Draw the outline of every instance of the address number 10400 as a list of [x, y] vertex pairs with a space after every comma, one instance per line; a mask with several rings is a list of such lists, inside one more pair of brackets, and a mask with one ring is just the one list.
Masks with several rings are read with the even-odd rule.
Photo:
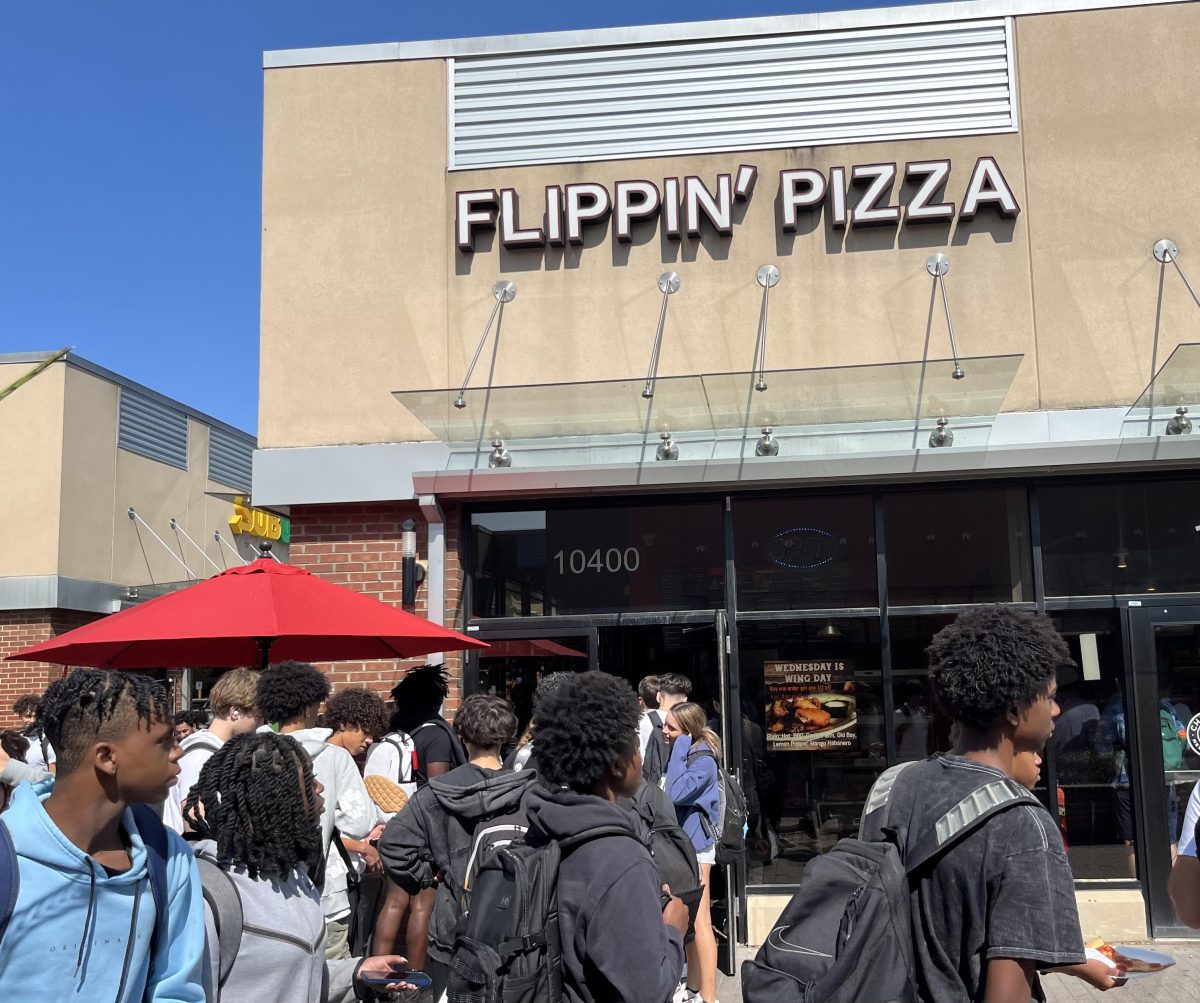
[[581, 549], [559, 550], [553, 558], [557, 565], [558, 574], [568, 574], [580, 575], [588, 573], [605, 573], [616, 574], [637, 572], [640, 566], [640, 553], [635, 546], [623, 549], [615, 548], [602, 549], [598, 548], [590, 552]]

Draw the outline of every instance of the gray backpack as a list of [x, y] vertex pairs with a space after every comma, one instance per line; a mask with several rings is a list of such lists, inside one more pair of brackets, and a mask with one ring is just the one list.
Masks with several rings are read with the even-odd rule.
[[905, 855], [889, 822], [892, 789], [910, 763], [904, 763], [881, 774], [865, 803], [859, 839], [841, 839], [829, 852], [807, 863], [798, 889], [754, 960], [746, 962], [742, 969], [742, 997], [745, 1003], [918, 1003], [921, 999], [917, 977], [910, 907], [910, 876], [1001, 812], [1021, 804], [1041, 805], [1026, 789], [1009, 779], [994, 779], [977, 787], [935, 823], [931, 830], [910, 841]]

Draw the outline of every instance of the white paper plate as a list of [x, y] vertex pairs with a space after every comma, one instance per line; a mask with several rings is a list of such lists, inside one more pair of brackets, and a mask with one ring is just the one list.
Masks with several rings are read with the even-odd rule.
[[[1154, 951], [1146, 948], [1126, 945], [1114, 945], [1115, 950], [1120, 954], [1131, 959], [1160, 964], [1167, 968], [1175, 965], [1175, 959], [1169, 955]], [[1111, 960], [1097, 950], [1089, 948], [1085, 953], [1088, 958], [1103, 960], [1112, 967], [1116, 967]], [[1125, 972], [1124, 979], [1139, 979], [1161, 974], [1161, 970], [1153, 972]]]

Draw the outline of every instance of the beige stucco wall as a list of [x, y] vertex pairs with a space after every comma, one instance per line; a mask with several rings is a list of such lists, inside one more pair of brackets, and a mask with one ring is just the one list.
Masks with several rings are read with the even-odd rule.
[[[58, 553], [60, 479], [63, 465], [62, 445], [65, 377], [65, 365], [55, 364], [0, 402], [0, 577], [49, 575], [55, 573]], [[0, 390], [35, 368], [32, 363], [0, 365]]]
[[[960, 353], [969, 356], [1020, 352], [1027, 356], [1005, 403], [1006, 410], [1129, 404], [1149, 379], [1158, 270], [1148, 251], [1155, 238], [1170, 234], [1183, 248], [1200, 247], [1200, 218], [1185, 211], [1196, 183], [1197, 132], [1189, 126], [1200, 4], [1018, 18], [1016, 36], [1021, 123], [1018, 134], [446, 173], [445, 66], [440, 60], [279, 69], [265, 74], [260, 445], [267, 447], [406, 440], [428, 436], [389, 395], [390, 390], [449, 386], [461, 379], [493, 304], [489, 288], [499, 276], [517, 282], [518, 298], [507, 310], [495, 381], [500, 384], [636, 377], [645, 372], [659, 304], [656, 276], [667, 267], [680, 272], [683, 289], [672, 298], [659, 371], [664, 375], [750, 369], [760, 295], [753, 272], [763, 262], [778, 262], [783, 279], [771, 298], [769, 365], [774, 368], [880, 363], [949, 355], [940, 306], [929, 325], [931, 283], [923, 265], [930, 252], [946, 249], [953, 263], [948, 283]], [[454, 191], [508, 186], [520, 191], [523, 221], [538, 220], [546, 184], [698, 175], [710, 185], [743, 162], [759, 167], [758, 185], [730, 239], [615, 241], [610, 226], [590, 228], [583, 249], [513, 252], [485, 239], [473, 256], [458, 252], [453, 243]], [[948, 158], [954, 163], [946, 198], [960, 203], [973, 164], [980, 154], [997, 158], [1024, 211], [1013, 223], [989, 213], [954, 226], [838, 232], [817, 216], [793, 238], [778, 230], [774, 201], [780, 168]], [[1169, 275], [1159, 364], [1178, 342], [1197, 338], [1194, 310], [1177, 276]]]

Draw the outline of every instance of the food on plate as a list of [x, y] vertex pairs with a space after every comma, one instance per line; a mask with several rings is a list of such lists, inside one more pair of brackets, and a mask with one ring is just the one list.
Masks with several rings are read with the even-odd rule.
[[829, 726], [833, 720], [829, 712], [820, 707], [819, 702], [813, 701], [819, 704], [815, 707], [800, 707], [795, 710], [795, 718], [798, 725], [805, 730], [818, 730]]
[[1108, 944], [1101, 938], [1094, 938], [1086, 943], [1086, 947], [1099, 953], [1124, 972], [1131, 974], [1146, 974], [1160, 972], [1171, 966], [1168, 962], [1154, 961], [1132, 956], [1122, 952], [1120, 948]]

